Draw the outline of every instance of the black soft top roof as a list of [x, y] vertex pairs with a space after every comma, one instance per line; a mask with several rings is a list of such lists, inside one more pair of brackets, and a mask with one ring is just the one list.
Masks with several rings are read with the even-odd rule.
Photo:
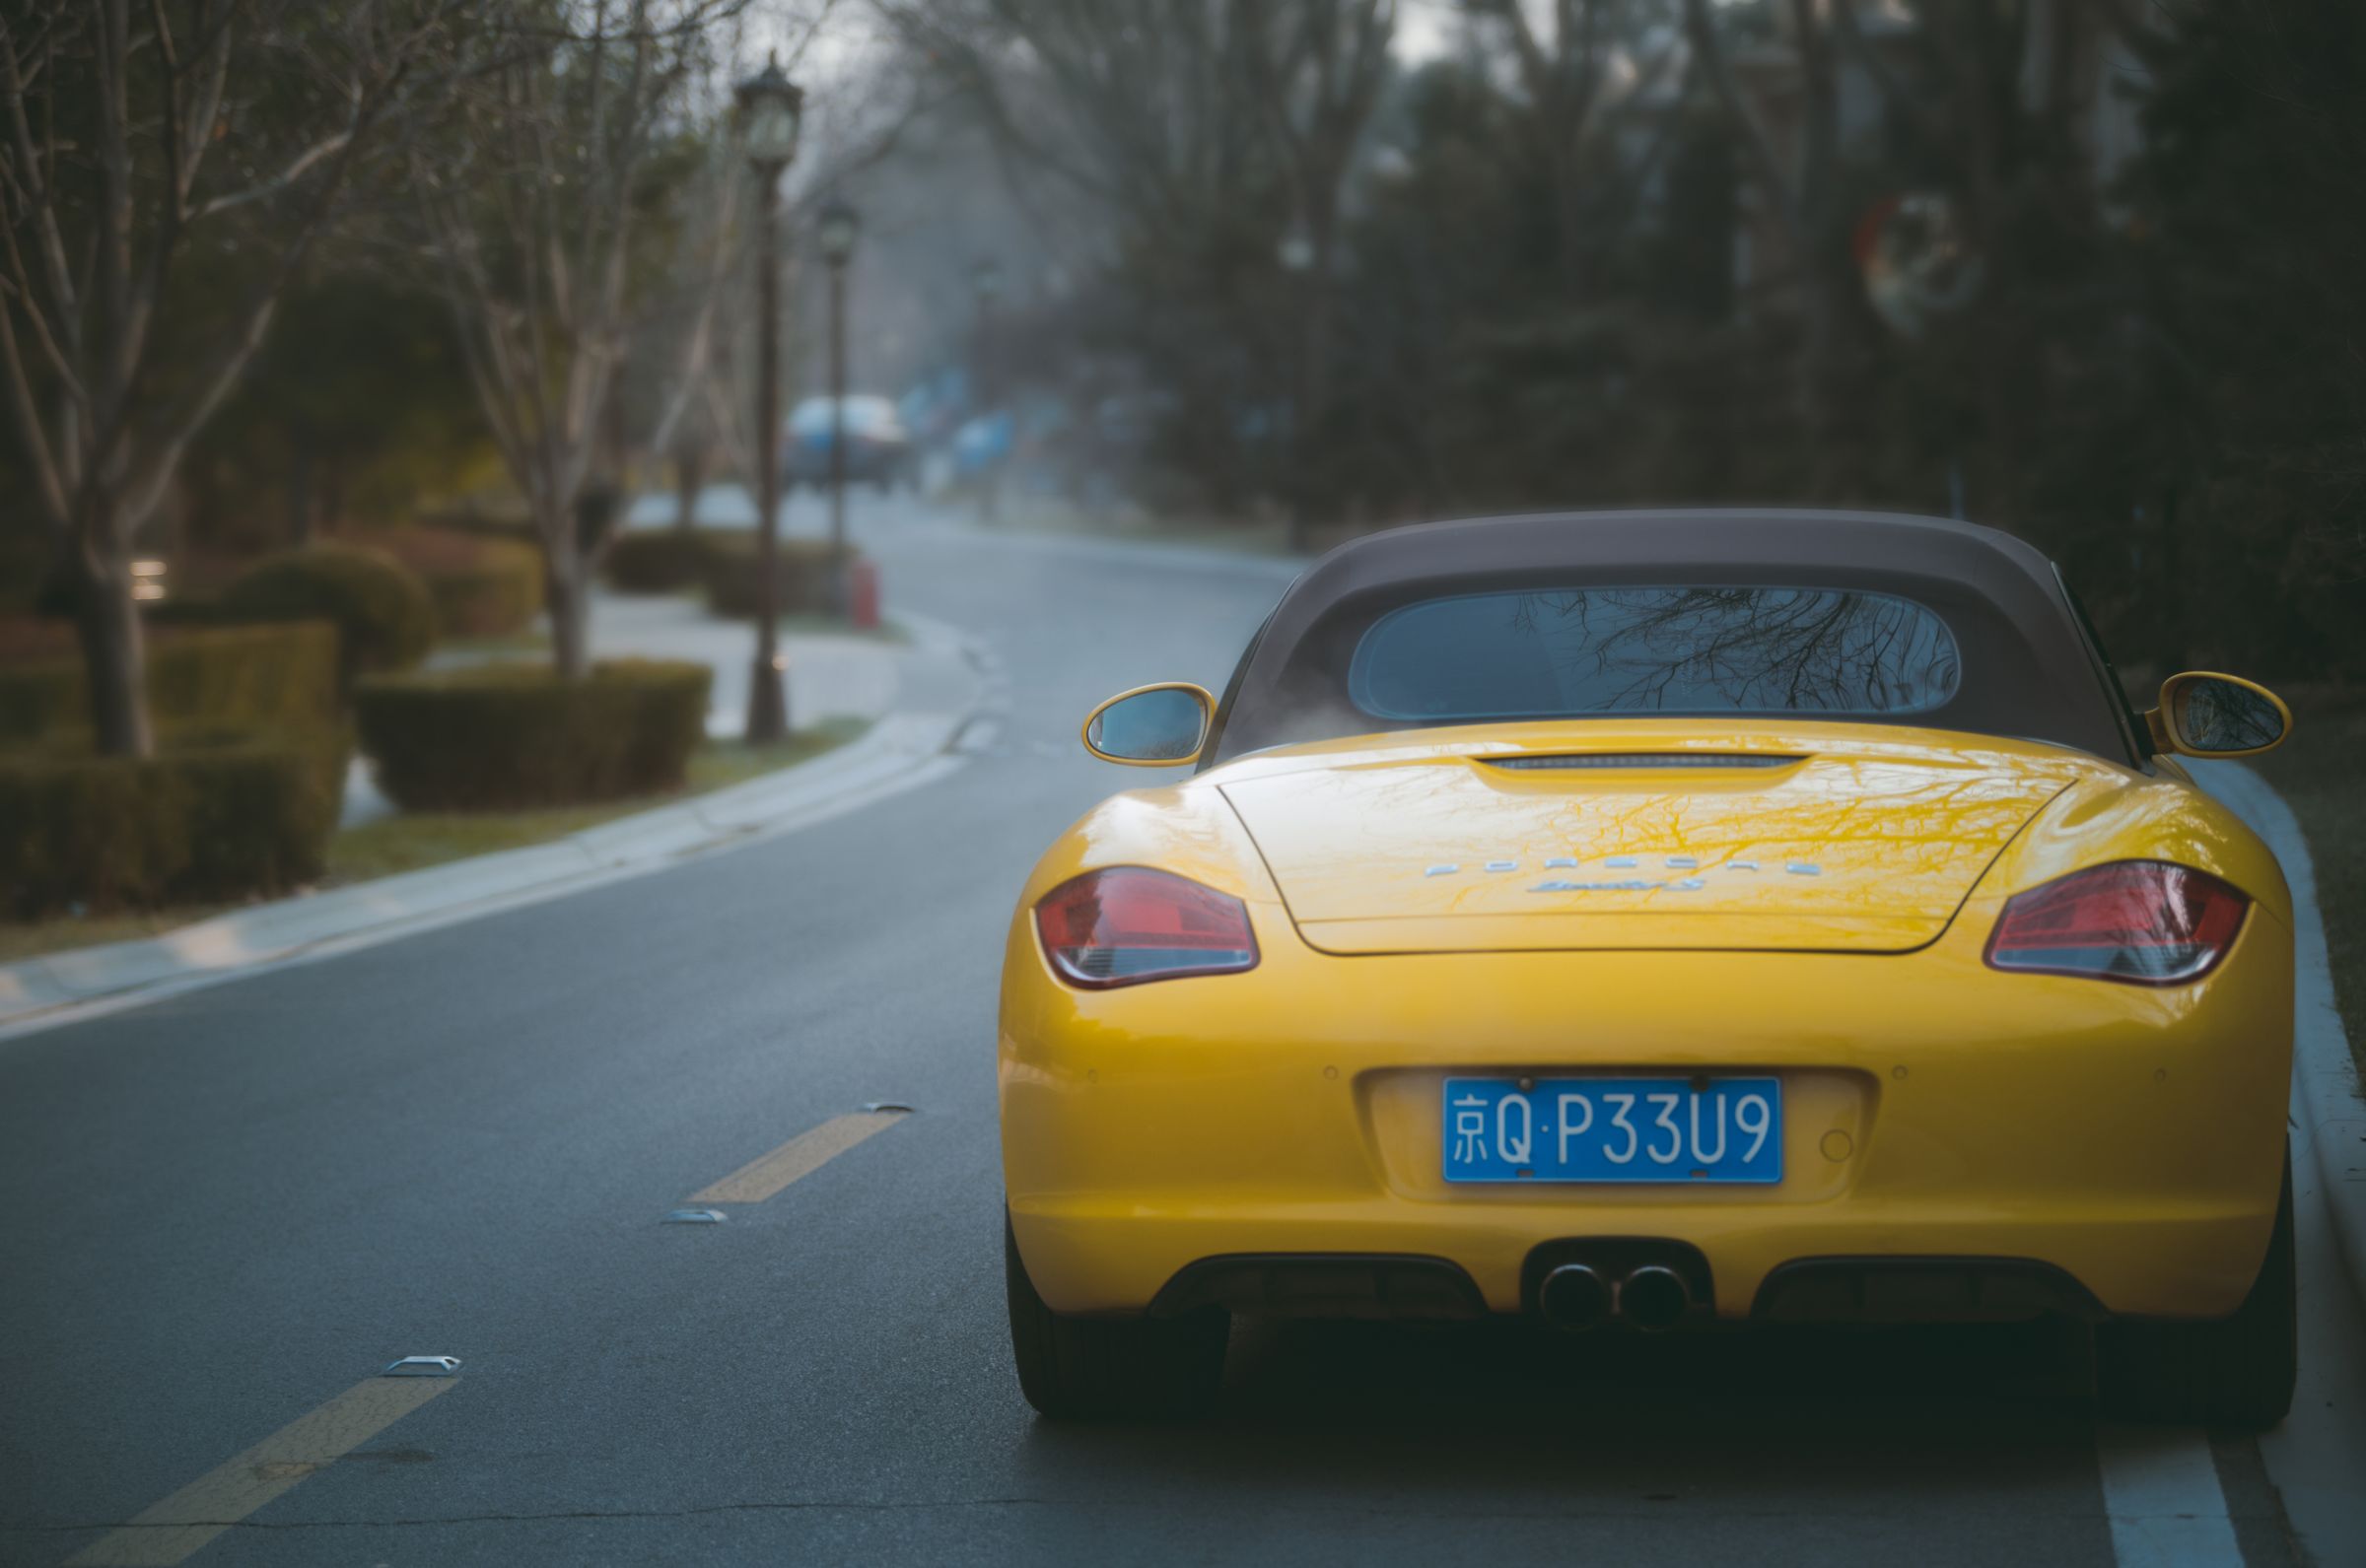
[[2008, 533], [1965, 522], [1906, 514], [1790, 510], [1714, 510], [1536, 513], [1415, 525], [1358, 538], [1322, 557], [1287, 589], [1226, 693], [1211, 761], [1221, 762], [1263, 747], [1395, 727], [1345, 708], [1345, 675], [1356, 642], [1377, 617], [1406, 603], [1452, 593], [1606, 585], [1774, 585], [1883, 591], [1918, 601], [1946, 619], [1962, 650], [1964, 682], [1947, 705], [1898, 721], [2053, 741], [2122, 762], [2136, 761], [2122, 709], [2048, 557]]

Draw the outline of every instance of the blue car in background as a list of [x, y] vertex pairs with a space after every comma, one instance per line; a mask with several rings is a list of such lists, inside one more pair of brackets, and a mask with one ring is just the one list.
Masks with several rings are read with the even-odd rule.
[[[844, 400], [843, 427], [846, 442], [845, 478], [849, 484], [872, 484], [885, 491], [918, 483], [913, 443], [893, 401], [881, 396], [850, 393]], [[832, 398], [821, 396], [802, 399], [792, 412], [783, 440], [782, 472], [784, 483], [791, 488], [802, 484], [825, 488], [831, 480]]]

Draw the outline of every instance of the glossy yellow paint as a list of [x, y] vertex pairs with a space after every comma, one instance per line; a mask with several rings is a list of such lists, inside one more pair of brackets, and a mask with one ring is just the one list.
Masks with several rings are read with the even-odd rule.
[[[1496, 1311], [1517, 1311], [1519, 1262], [1541, 1241], [1572, 1236], [1646, 1235], [1690, 1240], [1709, 1258], [1720, 1315], [1745, 1315], [1766, 1273], [1793, 1258], [1841, 1255], [1999, 1256], [2055, 1262], [2119, 1313], [2212, 1317], [2232, 1310], [2256, 1273], [2276, 1204], [2291, 1034], [2291, 907], [2273, 855], [2174, 767], [2143, 774], [2052, 746], [1891, 725], [1601, 720], [1371, 736], [1261, 753], [1174, 786], [1116, 795], [1061, 837], [1031, 875], [1009, 929], [1000, 1036], [1005, 1173], [1015, 1235], [1036, 1287], [1057, 1311], [1138, 1312], [1180, 1266], [1218, 1253], [1421, 1253], [1461, 1262]], [[1773, 1070], [1785, 1082], [1785, 1179], [1772, 1188], [1448, 1186], [1440, 1177], [1440, 1082], [1450, 1072], [1645, 1072]], [[1988, 970], [1981, 955], [2005, 898], [2082, 866], [2129, 857], [2173, 859], [2222, 876], [2256, 901], [2233, 953], [2201, 982], [2162, 989]], [[1264, 958], [1250, 973], [1082, 992], [1060, 984], [1041, 957], [1029, 914], [1039, 896], [1081, 870], [1124, 863], [1159, 865], [1236, 896], [1248, 907]], [[1628, 852], [1763, 867], [1679, 895], [1661, 889], [1527, 894], [1551, 853], [1592, 870]], [[1496, 773], [1491, 755], [1743, 750], [1804, 759], [1776, 769]], [[1334, 927], [1395, 926], [1397, 937], [1352, 952]], [[1820, 874], [1769, 880], [1764, 860], [1812, 854]]]
[[1219, 786], [1251, 832], [1306, 942], [1335, 953], [1580, 948], [1796, 948], [1905, 952], [1936, 938], [1993, 856], [2040, 808], [2100, 763], [2026, 742], [1948, 743], [1920, 730], [1816, 738], [1775, 728], [1724, 733], [1721, 755], [1759, 766], [1509, 770], [1490, 760], [1512, 754], [1685, 754], [1662, 721], [1592, 730], [1569, 724], [1484, 730], [1490, 751], [1466, 750], [1453, 730], [1436, 744], [1332, 757], [1325, 766], [1231, 781]]

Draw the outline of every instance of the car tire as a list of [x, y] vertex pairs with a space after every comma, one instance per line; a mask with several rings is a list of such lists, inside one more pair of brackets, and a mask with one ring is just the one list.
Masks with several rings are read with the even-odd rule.
[[2281, 1421], [2290, 1409], [2297, 1377], [2297, 1295], [2292, 1178], [2287, 1150], [2278, 1210], [2266, 1254], [2252, 1289], [2235, 1314], [2224, 1320], [2196, 1322], [2132, 1321], [2105, 1324], [2096, 1334], [2098, 1399], [2106, 1416], [2125, 1420], [2263, 1430]]
[[1022, 1394], [1035, 1410], [1052, 1419], [1171, 1418], [1199, 1413], [1213, 1401], [1222, 1374], [1230, 1318], [1222, 1309], [1207, 1308], [1168, 1320], [1077, 1318], [1060, 1315], [1045, 1305], [1029, 1278], [1006, 1213], [1005, 1234], [1006, 1282], [1011, 1342]]

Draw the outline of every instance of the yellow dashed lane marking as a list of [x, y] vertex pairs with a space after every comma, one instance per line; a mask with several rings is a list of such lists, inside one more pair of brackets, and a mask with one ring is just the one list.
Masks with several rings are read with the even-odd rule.
[[128, 1523], [68, 1559], [66, 1568], [93, 1566], [171, 1568], [263, 1506], [451, 1387], [458, 1380], [440, 1378], [381, 1378], [364, 1381], [185, 1487], [140, 1513]]
[[800, 1134], [691, 1196], [690, 1203], [759, 1203], [853, 1147], [903, 1119], [902, 1111], [841, 1115]]

